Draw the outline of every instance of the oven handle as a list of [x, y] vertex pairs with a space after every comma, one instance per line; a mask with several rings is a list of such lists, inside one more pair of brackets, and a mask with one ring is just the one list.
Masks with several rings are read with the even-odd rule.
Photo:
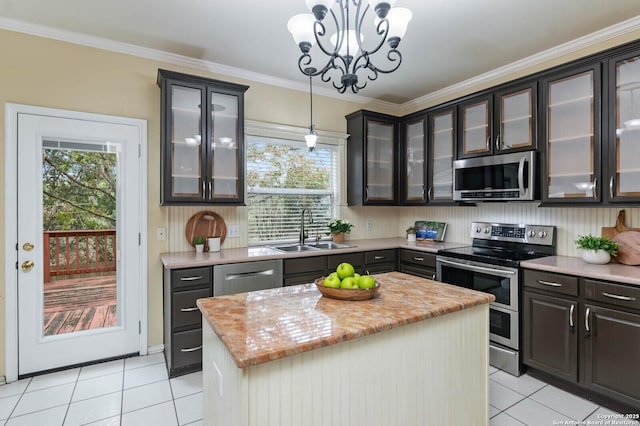
[[522, 196], [526, 195], [525, 194], [524, 181], [524, 166], [526, 159], [527, 158], [523, 156], [520, 160], [519, 162], [518, 173], [518, 182], [519, 194]]
[[462, 269], [479, 272], [483, 272], [490, 273], [494, 275], [510, 276], [516, 274], [516, 272], [499, 269], [495, 269], [478, 266], [470, 265], [466, 263], [462, 263], [445, 260], [440, 258], [436, 261], [457, 267]]

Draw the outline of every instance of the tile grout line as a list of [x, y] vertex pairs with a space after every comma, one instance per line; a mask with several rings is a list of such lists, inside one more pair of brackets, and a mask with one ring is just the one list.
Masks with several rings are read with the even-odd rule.
[[20, 396], [18, 400], [9, 414], [4, 424], [8, 423], [9, 419], [11, 419], [18, 405], [22, 399], [25, 393], [26, 393], [26, 389], [27, 389], [31, 382], [32, 378], [29, 378], [29, 381], [22, 392], [21, 391]]

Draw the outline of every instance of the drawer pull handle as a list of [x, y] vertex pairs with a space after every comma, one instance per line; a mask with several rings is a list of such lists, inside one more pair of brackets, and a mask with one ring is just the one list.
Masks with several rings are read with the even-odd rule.
[[274, 275], [274, 269], [269, 269], [271, 270], [255, 271], [247, 272], [235, 274], [227, 274], [225, 278], [225, 280], [229, 280], [249, 278], [264, 276], [270, 276]]
[[586, 309], [585, 320], [585, 334], [586, 332], [585, 338], [591, 337], [590, 336], [591, 332], [589, 324], [590, 311], [590, 307]]
[[374, 260], [381, 260], [385, 258], [385, 256], [374, 256]]
[[573, 303], [570, 308], [570, 315], [569, 320], [570, 330], [573, 331], [574, 327], [574, 321], [573, 319], [575, 306]]
[[424, 261], [424, 258], [422, 257], [413, 257], [413, 260], [416, 261]]
[[622, 295], [611, 294], [606, 292], [602, 292], [602, 294], [603, 296], [619, 300], [624, 301], [635, 301], [636, 299], [635, 297], [621, 296]]
[[191, 281], [198, 280], [204, 278], [201, 276], [195, 276], [191, 277], [183, 277], [179, 279], [182, 281]]
[[562, 287], [562, 284], [554, 282], [547, 281], [541, 280], [537, 280], [537, 282], [543, 285], [554, 287]]
[[193, 307], [189, 308], [181, 308], [180, 311], [183, 312], [191, 312], [196, 311], [199, 309], [196, 307]]
[[203, 349], [201, 344], [200, 346], [192, 348], [189, 348], [181, 349], [181, 352], [192, 352]]
[[435, 282], [436, 278], [436, 274], [433, 274], [431, 278], [431, 280], [434, 280]]

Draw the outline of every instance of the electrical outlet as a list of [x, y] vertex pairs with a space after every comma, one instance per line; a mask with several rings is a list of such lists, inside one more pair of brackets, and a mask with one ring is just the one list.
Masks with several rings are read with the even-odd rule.
[[239, 225], [229, 225], [227, 229], [227, 237], [230, 238], [239, 238], [240, 236], [240, 230]]
[[366, 229], [367, 231], [371, 231], [373, 229], [373, 225], [372, 221], [368, 220], [367, 222], [366, 220]]
[[167, 228], [163, 228], [165, 227], [161, 228], [157, 228], [157, 240], [166, 240], [167, 238]]

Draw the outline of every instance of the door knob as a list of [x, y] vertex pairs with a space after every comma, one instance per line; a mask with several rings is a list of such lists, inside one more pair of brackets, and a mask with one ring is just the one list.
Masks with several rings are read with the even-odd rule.
[[35, 265], [33, 261], [29, 260], [28, 261], [24, 261], [21, 266], [22, 270], [26, 272], [32, 269], [34, 266]]
[[29, 242], [27, 242], [23, 244], [22, 248], [26, 251], [30, 251], [34, 249], [34, 244]]

